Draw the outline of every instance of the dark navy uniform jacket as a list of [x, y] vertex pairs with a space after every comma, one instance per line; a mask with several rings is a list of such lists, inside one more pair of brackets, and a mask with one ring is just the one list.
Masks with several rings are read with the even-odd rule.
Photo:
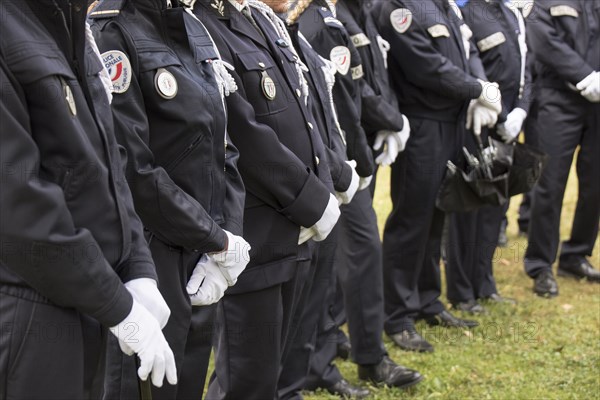
[[503, 102], [503, 111], [508, 112], [518, 107], [528, 111], [531, 100], [531, 81], [530, 62], [526, 61], [524, 87], [521, 90], [521, 55], [518, 41], [519, 27], [516, 15], [503, 4], [503, 0], [471, 0], [461, 10], [465, 21], [473, 32], [472, 45], [477, 47], [486, 74], [490, 81], [499, 83]]
[[373, 12], [380, 33], [391, 45], [388, 62], [392, 86], [397, 94], [401, 110], [408, 116], [451, 122], [455, 121], [463, 115], [470, 100], [478, 98], [481, 93], [481, 86], [475, 77], [483, 78], [482, 68], [475, 66], [478, 57], [472, 51], [470, 62], [466, 58], [459, 28], [460, 22], [446, 0], [392, 0], [376, 2]]
[[397, 98], [391, 87], [383, 56], [378, 43], [379, 33], [374, 23], [372, 16], [367, 8], [372, 5], [370, 0], [343, 0], [336, 3], [337, 16], [347, 29], [353, 44], [360, 54], [364, 76], [362, 80], [362, 123], [368, 137], [372, 139], [379, 130], [401, 131], [403, 127], [403, 120], [398, 105]]
[[[114, 93], [113, 108], [118, 139], [128, 150], [128, 180], [134, 196], [136, 209], [151, 234], [168, 245], [202, 253], [220, 251], [225, 247], [226, 237], [220, 225], [236, 234], [242, 234], [242, 222], [244, 190], [236, 165], [237, 151], [226, 138], [226, 114], [211, 62], [218, 57], [210, 39], [201, 24], [174, 2], [175, 7], [168, 9], [164, 0], [150, 0], [142, 1], [122, 0], [102, 3], [90, 15], [99, 48], [108, 63], [119, 51], [128, 58], [131, 65], [131, 83], [124, 93]], [[171, 93], [160, 88], [157, 81], [161, 77], [172, 83], [176, 89]]]
[[534, 51], [538, 76], [536, 84], [542, 87], [549, 87], [565, 90], [570, 90], [568, 84], [575, 85], [594, 71], [600, 70], [600, 0], [537, 0], [532, 11], [526, 19], [530, 48]]
[[[233, 74], [239, 88], [237, 93], [227, 98], [229, 118], [228, 130], [240, 153], [238, 166], [247, 190], [244, 220], [244, 237], [252, 246], [250, 263], [234, 287], [229, 289], [228, 293], [256, 290], [282, 282], [293, 276], [297, 263], [300, 226], [311, 227], [321, 218], [333, 189], [328, 167], [323, 143], [312, 116], [305, 104], [295, 66], [296, 58], [288, 44], [280, 38], [270, 23], [260, 12], [252, 8], [252, 14], [265, 37], [238, 11], [226, 0], [197, 0], [193, 12], [204, 24], [216, 43], [223, 59], [235, 67]], [[272, 80], [275, 90], [269, 84]]]
[[84, 23], [87, 4], [84, 0], [3, 0], [0, 4], [0, 85], [2, 92], [0, 100], [0, 155], [2, 162], [0, 201], [0, 238], [2, 245], [0, 256], [0, 291], [38, 301], [49, 301], [60, 306], [72, 307], [95, 318], [106, 326], [115, 326], [130, 313], [132, 298], [121, 282], [144, 277], [156, 279], [154, 265], [144, 237], [141, 223], [135, 212], [123, 171], [124, 153], [119, 150], [113, 131], [112, 115], [107, 97], [99, 77], [102, 65], [90, 46], [86, 44]]
[[351, 167], [346, 163], [347, 157], [346, 143], [343, 132], [334, 117], [334, 106], [328, 90], [328, 83], [323, 71], [326, 67], [325, 62], [312, 47], [305, 38], [299, 36], [298, 24], [294, 24], [288, 27], [294, 46], [297, 50], [300, 57], [309, 70], [305, 74], [310, 89], [309, 104], [314, 118], [326, 148], [328, 163], [333, 181], [334, 189], [339, 192], [344, 192], [349, 188], [352, 177]]
[[316, 51], [323, 57], [338, 63], [339, 68], [336, 77], [336, 82], [333, 89], [334, 101], [340, 124], [346, 136], [348, 158], [357, 162], [357, 173], [364, 177], [372, 175], [374, 171], [374, 164], [372, 152], [368, 145], [366, 135], [361, 125], [361, 87], [360, 80], [363, 75], [360, 55], [352, 43], [348, 33], [341, 22], [334, 17], [324, 0], [314, 0], [297, 20], [300, 30]]

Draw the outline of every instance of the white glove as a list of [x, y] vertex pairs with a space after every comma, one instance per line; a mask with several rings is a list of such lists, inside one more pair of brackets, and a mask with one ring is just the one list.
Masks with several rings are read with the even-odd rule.
[[370, 184], [372, 180], [373, 176], [371, 175], [372, 176], [364, 177], [360, 177], [359, 182], [359, 186], [358, 191], [361, 191], [369, 187]]
[[334, 195], [331, 194], [326, 208], [321, 218], [312, 227], [308, 228], [301, 227], [298, 244], [302, 244], [311, 238], [316, 241], [321, 241], [325, 240], [336, 224], [341, 214], [337, 200]]
[[589, 75], [576, 85], [577, 88], [582, 96], [592, 103], [596, 103], [600, 102], [600, 72], [596, 71]]
[[480, 104], [499, 114], [502, 109], [502, 101], [499, 86], [497, 83], [485, 82], [481, 80], [478, 80], [482, 87], [482, 90], [481, 94], [477, 100]]
[[502, 139], [503, 139], [505, 143], [510, 143], [516, 139], [520, 133], [525, 119], [526, 119], [527, 115], [526, 111], [522, 109], [517, 107], [510, 112], [507, 116], [507, 120], [502, 124], [497, 125], [497, 132]]
[[125, 283], [124, 284], [134, 299], [148, 310], [157, 320], [161, 329], [165, 326], [170, 316], [170, 310], [164, 299], [159, 291], [155, 280], [148, 278], [140, 278], [138, 279], [134, 279]]
[[229, 286], [227, 278], [223, 275], [223, 269], [210, 257], [205, 254], [201, 258], [194, 269], [186, 287], [186, 290], [190, 298], [192, 306], [204, 306], [216, 303], [224, 296], [225, 291]]
[[467, 117], [466, 128], [471, 129], [472, 127], [474, 133], [479, 136], [481, 135], [482, 127], [486, 126], [491, 128], [496, 124], [497, 120], [498, 114], [491, 110], [487, 107], [482, 105], [477, 101], [472, 101], [469, 106], [467, 113]]
[[173, 353], [166, 340], [157, 321], [148, 310], [134, 299], [132, 309], [126, 318], [119, 325], [108, 328], [118, 339], [122, 351], [129, 355], [136, 353], [140, 360], [140, 366], [137, 372], [140, 379], [147, 380], [150, 373], [153, 385], [161, 388], [165, 375], [168, 382], [173, 385], [177, 384], [177, 372]]
[[239, 276], [244, 270], [250, 260], [249, 252], [252, 247], [240, 236], [235, 235], [225, 230], [228, 240], [227, 249], [218, 253], [212, 253], [207, 256], [217, 263], [221, 270], [229, 285], [232, 286], [236, 283]]
[[340, 205], [345, 204], [349, 204], [358, 190], [359, 184], [359, 180], [360, 178], [355, 169], [357, 165], [356, 161], [353, 160], [345, 162], [352, 168], [352, 175], [351, 182], [348, 188], [345, 192], [336, 192], [335, 195]]
[[382, 148], [383, 143], [385, 142], [386, 146], [382, 154], [380, 154], [375, 160], [378, 165], [388, 166], [394, 163], [399, 153], [403, 151], [410, 136], [410, 124], [407, 118], [403, 114], [403, 128], [401, 131], [397, 132], [385, 130], [378, 132], [374, 143], [373, 148], [376, 151]]

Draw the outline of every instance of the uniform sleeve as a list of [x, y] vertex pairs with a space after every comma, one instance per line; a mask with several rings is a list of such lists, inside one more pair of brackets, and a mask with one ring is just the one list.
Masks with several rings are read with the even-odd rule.
[[124, 283], [134, 279], [145, 278], [150, 278], [158, 281], [155, 267], [149, 247], [143, 232], [143, 225], [138, 215], [135, 210], [130, 189], [125, 177], [125, 171], [127, 163], [126, 149], [117, 144], [119, 153], [121, 157], [121, 169], [114, 172], [118, 181], [119, 194], [126, 206], [127, 213], [131, 230], [131, 243], [128, 258], [121, 262], [116, 271]]
[[[43, 179], [40, 173], [40, 154], [29, 125], [29, 114], [22, 101], [17, 98], [16, 83], [10, 79], [4, 64], [0, 62], [0, 85], [2, 92], [0, 99], [0, 153], [4, 172], [1, 179], [0, 239], [2, 243], [0, 262], [17, 274], [33, 288], [57, 305], [74, 308], [95, 318], [105, 326], [115, 326], [127, 316], [132, 306], [132, 298], [119, 277], [104, 257], [101, 249], [88, 229], [76, 226], [65, 202], [65, 195], [59, 186]], [[78, 256], [82, 254], [97, 254], [95, 257]], [[15, 173], [9, 173], [11, 165]], [[24, 175], [17, 171], [28, 171]], [[55, 83], [59, 87], [58, 79]]]
[[[535, 50], [536, 58], [542, 63], [550, 67], [561, 77], [566, 81], [576, 85], [595, 70], [580, 55], [563, 40], [556, 28], [557, 21], [551, 16], [549, 8], [536, 2], [533, 10], [526, 20], [528, 40], [531, 44], [531, 48]], [[584, 14], [578, 18], [585, 18]]]
[[480, 96], [482, 89], [476, 78], [468, 74], [435, 49], [431, 38], [419, 22], [417, 16], [413, 13], [412, 22], [405, 32], [401, 33], [393, 27], [390, 18], [392, 12], [400, 6], [398, 0], [388, 2], [382, 2], [380, 8], [381, 12], [376, 17], [381, 35], [391, 44], [391, 51], [389, 55], [397, 60], [408, 80], [425, 89], [443, 96], [460, 100], [476, 99]]
[[375, 133], [382, 130], [388, 130], [398, 132], [402, 130], [404, 123], [402, 115], [398, 109], [390, 104], [380, 95], [376, 94], [372, 87], [368, 83], [365, 79], [361, 79], [362, 112], [361, 117], [362, 123], [371, 142]]
[[227, 132], [226, 137], [227, 143], [225, 159], [225, 178], [226, 194], [224, 208], [224, 223], [220, 226], [224, 229], [238, 236], [242, 236], [243, 232], [243, 219], [244, 211], [245, 189], [243, 181], [238, 169], [239, 152]]
[[[340, 125], [346, 136], [348, 158], [357, 162], [357, 173], [361, 176], [366, 177], [374, 174], [374, 164], [372, 152], [368, 145], [366, 135], [361, 124], [361, 116], [360, 101], [356, 102], [361, 97], [359, 81], [354, 80], [351, 73], [342, 74], [338, 71], [333, 89], [333, 98]], [[336, 47], [344, 45], [349, 48], [352, 43], [347, 43], [336, 27], [328, 29], [322, 29], [307, 38], [315, 50], [324, 58], [331, 59], [331, 51]], [[352, 66], [361, 64], [360, 60], [356, 58], [358, 54], [355, 50], [353, 54]]]
[[334, 190], [338, 192], [345, 192], [349, 187], [351, 183], [352, 177], [352, 169], [345, 161], [342, 157], [332, 149], [326, 146], [325, 150], [331, 175], [333, 182]]
[[[125, 93], [114, 94], [112, 105], [117, 137], [128, 153], [127, 177], [133, 195], [135, 207], [145, 227], [162, 240], [169, 244], [203, 252], [214, 252], [222, 250], [226, 244], [226, 234], [210, 216], [200, 203], [177, 185], [163, 168], [155, 163], [153, 153], [149, 147], [150, 139], [149, 135], [150, 129], [144, 106], [144, 97], [136, 77], [136, 63], [132, 62], [133, 73], [130, 86]], [[102, 31], [95, 30], [97, 43], [101, 52], [115, 50], [121, 51], [127, 55], [135, 54], [135, 48], [126, 41], [116, 24], [110, 22]]]

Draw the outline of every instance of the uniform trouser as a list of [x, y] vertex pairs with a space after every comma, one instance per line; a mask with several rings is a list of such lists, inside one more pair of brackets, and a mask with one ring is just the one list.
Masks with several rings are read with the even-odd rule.
[[447, 160], [455, 161], [461, 148], [464, 134], [464, 121], [446, 122], [415, 118], [411, 118], [412, 133], [406, 148], [392, 166], [391, 181], [391, 193], [393, 208], [385, 227], [383, 245], [383, 258], [385, 309], [386, 316], [385, 329], [388, 334], [394, 334], [412, 325], [416, 318], [434, 315], [445, 309], [439, 298], [441, 293], [440, 258], [441, 237], [444, 221], [444, 213], [435, 206], [437, 194], [444, 176]]
[[478, 210], [466, 213], [453, 213], [449, 219], [449, 240], [447, 252], [446, 275], [448, 300], [454, 304], [487, 297], [497, 292], [493, 271], [492, 263], [498, 239], [500, 225], [505, 213], [505, 207], [486, 206]]
[[[538, 109], [537, 102], [534, 98], [534, 102], [531, 106], [524, 127], [525, 139], [525, 143], [535, 148], [540, 148], [539, 139], [538, 116]], [[533, 189], [523, 195], [523, 199], [520, 205], [519, 210], [518, 224], [520, 232], [528, 232], [528, 228], [531, 215], [531, 207], [533, 195]]]
[[305, 286], [301, 296], [301, 305], [296, 313], [297, 320], [292, 322], [292, 327], [297, 326], [294, 337], [290, 337], [289, 353], [285, 354], [278, 383], [278, 399], [302, 399], [300, 392], [305, 386], [311, 358], [315, 348], [317, 328], [327, 294], [331, 284], [334, 283], [333, 272], [338, 242], [338, 229], [337, 225], [327, 238], [318, 244], [318, 248], [313, 256], [309, 280]]
[[[152, 386], [152, 396], [154, 400], [165, 399], [198, 400], [202, 396], [212, 343], [213, 323], [216, 306], [192, 307], [186, 289], [186, 285], [201, 254], [171, 247], [154, 238], [149, 244], [156, 267], [159, 283], [159, 289], [171, 311], [167, 325], [162, 330], [174, 354], [178, 375], [178, 385], [170, 385], [165, 381], [161, 388]], [[135, 356], [126, 356], [120, 350], [117, 340], [110, 338], [107, 352], [107, 377], [105, 383], [105, 400], [139, 399], [139, 393], [135, 362]]]
[[563, 198], [574, 154], [579, 145], [580, 149], [577, 158], [577, 174], [579, 182], [579, 194], [570, 239], [562, 244], [560, 259], [590, 256], [597, 238], [600, 215], [600, 105], [589, 103], [578, 94], [549, 88], [541, 88], [540, 95], [539, 126], [541, 147], [549, 156], [548, 162], [534, 190], [534, 197], [529, 232], [529, 243], [525, 256], [525, 271], [532, 278], [544, 271], [550, 270], [556, 258], [559, 242], [559, 231]]
[[[372, 198], [369, 190], [364, 190], [357, 193], [351, 203], [342, 207], [342, 213], [339, 224], [340, 236], [339, 255], [336, 266], [337, 277], [342, 290], [351, 346], [351, 357], [356, 364], [377, 364], [386, 353], [382, 338], [383, 326], [383, 283], [381, 257], [381, 244], [377, 227], [377, 218], [372, 205]], [[316, 333], [320, 337], [311, 366], [308, 382], [311, 388], [331, 386], [341, 380], [341, 375], [333, 363], [337, 353], [338, 333], [336, 328]], [[326, 307], [331, 307], [335, 298], [335, 292], [330, 296], [330, 301]]]
[[278, 378], [284, 354], [288, 352], [291, 324], [295, 316], [303, 288], [309, 274], [311, 259], [298, 260], [295, 275], [290, 280], [256, 291], [227, 295], [219, 302], [217, 310], [217, 328], [215, 350], [215, 371], [211, 377], [206, 400], [226, 399], [269, 400], [276, 398]]
[[67, 400], [96, 399], [101, 397], [103, 369], [103, 352], [108, 332], [95, 320], [74, 310], [53, 305], [32, 290], [14, 287], [0, 287], [0, 399], [12, 400], [47, 399]]

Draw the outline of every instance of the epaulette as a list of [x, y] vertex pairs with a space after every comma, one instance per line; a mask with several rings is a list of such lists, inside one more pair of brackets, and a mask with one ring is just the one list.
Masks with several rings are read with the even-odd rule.
[[119, 14], [124, 4], [125, 0], [100, 0], [99, 4], [94, 7], [92, 11], [88, 14], [88, 18], [93, 19], [102, 19], [113, 18]]

